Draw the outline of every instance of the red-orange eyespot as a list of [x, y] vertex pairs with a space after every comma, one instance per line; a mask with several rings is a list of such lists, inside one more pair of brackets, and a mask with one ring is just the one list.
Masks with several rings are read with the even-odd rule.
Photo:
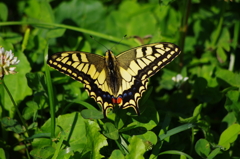
[[114, 104], [118, 104], [122, 103], [122, 97], [120, 96], [116, 98], [112, 97], [112, 103]]
[[115, 104], [116, 104], [117, 100], [117, 99], [113, 97], [112, 99], [112, 103]]
[[122, 97], [118, 97], [117, 100], [117, 104], [123, 103], [122, 102]]

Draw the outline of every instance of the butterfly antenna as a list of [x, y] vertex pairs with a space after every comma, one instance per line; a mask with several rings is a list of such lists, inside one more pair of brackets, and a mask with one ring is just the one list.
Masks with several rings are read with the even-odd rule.
[[92, 36], [91, 35], [89, 36], [99, 44], [103, 46], [105, 48], [107, 49], [105, 50], [109, 50], [106, 46], [101, 43]]
[[112, 46], [110, 50], [112, 50], [112, 48], [113, 48], [117, 45], [121, 43], [121, 41], [128, 35], [124, 35], [121, 40], [114, 45]]
[[[99, 44], [103, 46], [105, 48], [107, 49], [105, 50], [109, 50], [108, 48], [98, 41], [92, 36], [91, 35], [89, 36]], [[110, 48], [110, 50], [117, 45], [120, 43], [121, 43], [121, 41], [128, 35], [124, 35], [122, 39]]]

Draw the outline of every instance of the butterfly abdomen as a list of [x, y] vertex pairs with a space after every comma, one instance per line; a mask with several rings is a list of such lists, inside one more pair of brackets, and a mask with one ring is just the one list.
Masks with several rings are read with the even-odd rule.
[[107, 82], [110, 87], [109, 87], [113, 93], [113, 97], [116, 98], [118, 97], [119, 88], [121, 84], [121, 80], [120, 80], [121, 78], [119, 74], [119, 69], [118, 64], [116, 58], [113, 53], [109, 50], [106, 53], [106, 61], [105, 59], [107, 68], [108, 72], [107, 70], [107, 76], [109, 77]]

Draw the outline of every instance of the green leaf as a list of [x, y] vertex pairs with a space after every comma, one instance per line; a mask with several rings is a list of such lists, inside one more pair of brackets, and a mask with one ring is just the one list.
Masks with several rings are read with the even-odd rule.
[[216, 44], [222, 32], [220, 31], [222, 31], [223, 17], [219, 17], [221, 18], [219, 19], [217, 27], [213, 30], [211, 36], [210, 34], [211, 43], [211, 47], [214, 47]]
[[24, 145], [19, 145], [15, 146], [13, 150], [16, 151], [20, 151], [26, 149], [26, 146]]
[[[15, 43], [21, 42], [23, 38], [21, 34], [17, 33], [7, 32], [5, 35], [5, 41], [9, 42], [14, 44]], [[8, 48], [11, 49], [13, 48]]]
[[188, 118], [185, 118], [185, 119], [181, 117], [179, 117], [180, 121], [180, 122], [185, 123], [193, 123], [198, 122], [196, 121], [200, 118], [200, 114], [202, 109], [202, 104], [199, 105], [194, 109], [193, 116]]
[[213, 150], [209, 155], [207, 159], [215, 159], [216, 156], [220, 153], [221, 153], [221, 148], [217, 148]]
[[[131, 19], [128, 23], [127, 31], [127, 35], [137, 35], [141, 37], [142, 38], [147, 35], [152, 34], [153, 34], [156, 29], [157, 26], [156, 25], [157, 22], [153, 14], [148, 10], [145, 11], [143, 15], [142, 9], [139, 10], [141, 10], [138, 15], [136, 10], [136, 12], [133, 19], [133, 17], [131, 17]], [[142, 41], [139, 41], [139, 45], [143, 44]], [[133, 3], [133, 1], [125, 1], [125, 3], [128, 2]], [[144, 21], [142, 20], [146, 21], [143, 23], [139, 23], [139, 21]], [[127, 4], [125, 7], [129, 8], [129, 6]], [[129, 27], [131, 26], [136, 26], [134, 27]], [[135, 1], [134, 3], [136, 3]], [[130, 19], [130, 16], [129, 17]], [[152, 25], [149, 25], [150, 24]]]
[[[50, 22], [50, 23], [54, 22], [54, 16], [51, 6], [48, 1], [41, 1], [29, 0], [28, 3], [28, 4], [25, 10], [24, 10], [25, 12], [31, 20], [35, 21], [38, 20], [44, 22]], [[42, 25], [41, 27], [43, 27]]]
[[[171, 122], [172, 116], [170, 113], [167, 113], [164, 118], [162, 122], [161, 129], [159, 133], [158, 132], [158, 136], [163, 135], [169, 130], [169, 126]], [[169, 136], [165, 138], [164, 137], [163, 141], [169, 142], [170, 138], [170, 136]], [[152, 151], [155, 151], [154, 154], [158, 154], [159, 151], [160, 150], [154, 147], [154, 150]], [[158, 145], [160, 145], [160, 142], [158, 142]]]
[[162, 5], [167, 5], [173, 0], [161, 0]]
[[44, 75], [42, 72], [38, 72], [34, 73], [27, 73], [26, 76], [28, 84], [29, 87], [33, 90], [38, 92], [45, 91], [44, 86], [45, 86]]
[[147, 131], [146, 133], [139, 135], [136, 136], [142, 139], [145, 145], [146, 149], [147, 150], [151, 150], [154, 144], [155, 145], [157, 143], [158, 139], [157, 140], [157, 136], [154, 132], [150, 131]]
[[7, 41], [1, 37], [0, 38], [0, 43], [3, 48], [5, 48], [5, 50], [12, 49], [13, 47], [12, 43]]
[[195, 146], [195, 150], [198, 154], [200, 156], [203, 158], [206, 158], [210, 152], [211, 150], [210, 145], [207, 140], [203, 139], [199, 139], [196, 143]]
[[[100, 111], [97, 109], [92, 105], [86, 102], [82, 101], [78, 99], [72, 101], [75, 103], [76, 103], [80, 104], [85, 107], [89, 109], [92, 109]], [[102, 113], [102, 112], [101, 111], [101, 113]], [[98, 113], [97, 112], [97, 114], [98, 114]]]
[[53, 157], [52, 158], [52, 159], [56, 159], [59, 155], [59, 157], [63, 157], [63, 154], [65, 156], [66, 152], [67, 154], [69, 150], [64, 151], [66, 150], [64, 149], [65, 150], [61, 150], [61, 147], [65, 138], [67, 137], [66, 134], [66, 132], [60, 127], [62, 126], [57, 126], [60, 128], [61, 134], [57, 144], [56, 145], [56, 149]]
[[204, 93], [204, 89], [205, 90], [207, 86], [207, 82], [205, 78], [200, 77], [196, 79], [194, 85], [194, 89], [197, 94], [201, 94]]
[[228, 110], [230, 112], [234, 112], [237, 119], [238, 118], [240, 117], [239, 115], [240, 105], [240, 92], [237, 90], [229, 90], [226, 94], [226, 96], [227, 98], [224, 106], [226, 110]]
[[218, 47], [220, 47], [227, 51], [228, 52], [230, 51], [230, 47], [231, 43], [230, 42], [231, 40], [229, 31], [227, 27], [224, 27], [222, 30], [221, 34], [219, 38], [218, 45]]
[[63, 35], [66, 29], [60, 28], [55, 28], [57, 29], [52, 29], [48, 31], [46, 37], [49, 38], [54, 38], [59, 37]]
[[0, 21], [7, 21], [8, 14], [8, 10], [7, 6], [3, 3], [1, 1], [0, 6], [0, 10], [1, 12], [0, 17]]
[[240, 80], [240, 75], [239, 73], [235, 73], [235, 75], [233, 72], [223, 69], [219, 69], [221, 68], [217, 69], [216, 74], [217, 77], [223, 81], [224, 81], [230, 85], [232, 86], [239, 87], [240, 87], [240, 82], [239, 78]]
[[170, 151], [165, 151], [159, 154], [159, 156], [162, 155], [166, 154], [175, 155], [180, 155], [181, 159], [182, 158], [194, 159], [192, 157], [185, 153], [180, 151], [172, 150], [168, 150]]
[[224, 150], [228, 150], [230, 148], [230, 144], [234, 142], [237, 138], [240, 132], [240, 125], [238, 124], [234, 124], [232, 125], [225, 130], [221, 135], [219, 140], [218, 145], [224, 148]]
[[[140, 11], [140, 5], [137, 3], [133, 1], [125, 1], [122, 3], [121, 4], [119, 8], [119, 11], [126, 14], [123, 15], [126, 17], [128, 17], [128, 15], [132, 15], [136, 14], [137, 11]], [[129, 10], [129, 7], [133, 9]]]
[[51, 138], [51, 134], [49, 133], [37, 133], [39, 134], [35, 134], [25, 139], [27, 140], [31, 140], [37, 138], [49, 138], [50, 139]]
[[6, 159], [6, 157], [5, 152], [3, 148], [0, 148], [0, 159]]
[[28, 44], [30, 32], [30, 28], [27, 28], [24, 34], [24, 35], [21, 47], [22, 47], [21, 49], [21, 53], [22, 51], [23, 53], [26, 48]]
[[236, 115], [235, 117], [234, 112], [229, 112], [222, 120], [222, 124], [223, 122], [225, 127], [226, 125], [226, 128], [230, 126], [231, 125], [232, 125], [237, 122]]
[[[98, 1], [85, 1], [73, 0], [71, 1], [64, 1], [57, 6], [55, 10], [55, 15], [59, 15], [57, 16], [56, 17], [56, 21], [57, 23], [61, 23], [65, 20], [71, 18], [72, 21], [79, 26], [92, 30], [97, 30], [100, 28], [104, 27], [105, 16], [105, 9], [103, 6], [103, 4]], [[65, 12], [68, 11], [70, 12]]]
[[[21, 102], [24, 98], [32, 94], [32, 92], [30, 88], [28, 87], [27, 82], [25, 75], [27, 73], [31, 70], [30, 64], [29, 64], [25, 55], [26, 54], [20, 53], [14, 55], [17, 56], [20, 61], [18, 65], [15, 67], [17, 67], [16, 70], [18, 73], [13, 75], [8, 75], [4, 77], [4, 81], [15, 101], [17, 103]], [[4, 98], [3, 107], [10, 112], [10, 118], [15, 113], [14, 110], [12, 102], [10, 99], [10, 98], [6, 92], [3, 93], [5, 94], [0, 94], [0, 98]]]
[[119, 134], [118, 131], [114, 125], [115, 124], [113, 124], [109, 122], [108, 122], [104, 124], [103, 127], [104, 129], [103, 134], [107, 137], [113, 140], [117, 140], [119, 138]]
[[227, 58], [227, 56], [225, 52], [222, 47], [218, 47], [216, 51], [218, 56], [218, 60], [222, 63], [226, 62]]
[[148, 103], [144, 103], [148, 105], [148, 106], [145, 111], [141, 114], [141, 116], [134, 117], [132, 118], [133, 122], [129, 125], [135, 125], [137, 127], [142, 127], [147, 129], [145, 130], [150, 130], [157, 126], [157, 125], [159, 121], [159, 117], [158, 113], [156, 109], [153, 105], [153, 102], [152, 104], [150, 100]]
[[179, 126], [172, 129], [168, 131], [164, 134], [159, 135], [160, 140], [162, 140], [168, 137], [178, 133], [189, 129], [194, 127], [194, 125], [192, 124], [186, 124]]
[[38, 104], [37, 103], [33, 101], [29, 101], [28, 103], [27, 101], [27, 107], [24, 108], [23, 113], [22, 115], [25, 120], [29, 120], [31, 117], [36, 116], [36, 114], [38, 110]]
[[79, 88], [80, 87], [83, 85], [79, 82], [75, 81], [73, 82], [72, 82], [69, 84], [64, 84], [63, 87], [64, 91], [64, 95], [67, 100], [74, 100], [78, 99], [80, 100], [84, 100], [90, 97], [85, 98], [84, 99], [83, 94]]
[[[240, 92], [236, 90], [231, 90], [227, 92], [226, 97], [232, 102], [230, 103], [235, 103], [239, 102], [239, 100]], [[226, 105], [228, 105], [227, 103]]]
[[175, 85], [174, 80], [173, 82], [172, 77], [176, 77], [177, 73], [174, 72], [166, 69], [164, 69], [163, 72], [163, 74], [161, 78], [160, 85], [162, 88], [169, 90], [173, 89]]
[[[203, 57], [199, 60], [190, 60], [192, 61], [192, 65], [200, 65], [200, 66], [196, 66], [189, 69], [190, 73], [194, 74], [200, 78], [204, 78], [205, 81], [206, 79], [208, 87], [216, 87], [218, 84], [217, 79], [216, 81], [215, 75], [213, 70], [216, 69], [216, 66], [218, 63], [215, 57], [213, 59], [211, 56], [209, 52], [206, 53], [202, 55]], [[210, 62], [214, 64], [208, 65], [205, 64]], [[204, 66], [201, 66], [202, 64]]]
[[119, 150], [113, 150], [110, 157], [108, 158], [111, 159], [125, 159], [125, 158], [121, 151]]
[[216, 103], [222, 98], [220, 98], [222, 95], [218, 88], [216, 87], [209, 87], [208, 81], [206, 81], [206, 78], [200, 77], [198, 78], [197, 78], [194, 84], [194, 97], [195, 95], [197, 99], [202, 102]]
[[88, 119], [103, 119], [104, 117], [102, 111], [101, 111], [94, 109], [85, 109], [81, 111], [81, 114], [83, 118]]
[[86, 124], [86, 129], [87, 135], [86, 133], [88, 143], [87, 145], [87, 149], [91, 150], [92, 154], [91, 153], [91, 158], [100, 158], [104, 157], [100, 154], [100, 149], [103, 147], [108, 145], [106, 138], [99, 132], [99, 127], [97, 123], [93, 121], [88, 120], [84, 123]]
[[8, 118], [9, 117], [5, 117], [1, 119], [1, 122], [4, 128], [9, 131], [12, 131], [19, 134], [20, 133], [26, 132], [25, 131], [16, 119]]
[[[149, 102], [149, 98], [151, 95], [153, 88], [150, 86], [146, 91], [146, 93], [145, 91], [142, 97], [139, 101], [140, 112], [145, 112], [145, 110], [149, 108], [150, 107], [152, 107], [148, 104], [145, 103], [151, 103], [153, 102]], [[153, 104], [152, 105], [153, 107]]]
[[[87, 120], [83, 119], [80, 113], [72, 113], [70, 114], [62, 115], [57, 118], [56, 121], [56, 125], [60, 125], [58, 126], [62, 128], [60, 129], [56, 129], [56, 136], [62, 135], [61, 134], [63, 129], [66, 137], [64, 139], [63, 144], [59, 153], [64, 153], [61, 151], [65, 151], [67, 147], [70, 154], [71, 151], [72, 153], [77, 152], [81, 152], [81, 154], [79, 158], [83, 158], [83, 156], [84, 156], [88, 158], [99, 158], [104, 157], [100, 154], [99, 150], [103, 147], [107, 145], [106, 137], [105, 137], [99, 132], [99, 128], [98, 124], [94, 121]], [[33, 152], [31, 150], [31, 154], [35, 156], [38, 156], [39, 152], [44, 151], [40, 148], [48, 146], [52, 146], [51, 142], [51, 139], [43, 137], [41, 138], [35, 138], [32, 143], [33, 147], [34, 147]], [[45, 134], [51, 132], [51, 123], [49, 119], [40, 129], [41, 131], [35, 133], [49, 136], [49, 134]], [[55, 148], [50, 155], [49, 153], [49, 156], [55, 153]], [[56, 145], [53, 145], [54, 149]]]
[[49, 146], [46, 146], [41, 148], [35, 149], [34, 149], [30, 152], [31, 156], [35, 157], [33, 158], [46, 159], [51, 159], [55, 150], [53, 147]]
[[143, 140], [137, 137], [138, 136], [134, 136], [130, 139], [129, 143], [130, 141], [129, 147], [128, 145], [129, 154], [126, 155], [126, 159], [144, 159], [143, 155], [146, 151], [145, 145], [143, 141], [141, 141]]
[[[130, 120], [132, 120], [133, 121], [126, 126], [119, 130], [119, 131], [123, 132], [128, 131], [134, 128], [140, 128], [137, 130], [144, 130], [145, 133], [145, 130], [150, 130], [157, 126], [157, 124], [159, 121], [159, 117], [158, 113], [153, 105], [149, 101], [148, 103], [148, 108], [139, 116], [134, 115], [132, 118], [132, 119], [130, 118], [127, 120], [123, 119], [121, 120], [125, 120], [122, 122], [128, 123], [128, 120]], [[122, 114], [122, 118], [124, 117]]]
[[[13, 44], [18, 43], [20, 43], [23, 38], [21, 34], [12, 32], [7, 32], [5, 33], [0, 33], [0, 44], [5, 50], [9, 50], [14, 48], [13, 45]], [[11, 51], [15, 53], [15, 51], [13, 50]]]

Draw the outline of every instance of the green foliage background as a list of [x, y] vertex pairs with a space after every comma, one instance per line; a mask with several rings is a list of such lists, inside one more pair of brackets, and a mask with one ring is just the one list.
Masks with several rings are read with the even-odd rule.
[[[2, 0], [0, 4], [0, 46], [13, 51], [20, 61], [17, 67], [18, 74], [5, 76], [0, 82], [0, 113], [1, 117], [0, 148], [0, 158], [103, 158], [139, 158], [209, 158], [235, 158], [240, 158], [239, 146], [240, 142], [238, 135], [240, 131], [240, 75], [239, 54], [240, 0], [231, 1], [167, 0], [143, 0], [139, 1], [129, 0], [90, 0], [86, 1], [82, 0]], [[177, 44], [182, 50], [182, 54], [170, 64], [150, 79], [149, 88], [140, 101], [141, 116], [136, 116], [132, 109], [121, 110], [117, 108], [108, 113], [108, 119], [104, 119], [100, 108], [85, 92], [82, 84], [56, 71], [49, 68], [46, 64], [47, 55], [63, 51], [84, 51], [103, 55], [107, 48], [111, 49], [116, 55], [123, 51], [140, 45], [155, 42], [171, 42]], [[187, 79], [174, 82], [171, 77], [177, 77], [178, 74]], [[6, 90], [5, 86], [9, 89], [10, 95]], [[10, 97], [14, 99], [16, 106]], [[126, 34], [127, 38], [122, 39]]]

